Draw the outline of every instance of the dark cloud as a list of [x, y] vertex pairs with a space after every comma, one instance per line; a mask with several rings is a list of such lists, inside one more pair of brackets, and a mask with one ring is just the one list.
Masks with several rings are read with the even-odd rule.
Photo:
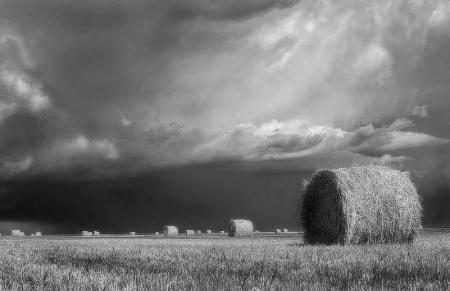
[[399, 162], [417, 158], [404, 153], [410, 149], [440, 145], [449, 139], [446, 120], [448, 106], [448, 71], [450, 66], [447, 3], [441, 2], [431, 3], [420, 1], [416, 5], [405, 1], [390, 2], [376, 1], [367, 6], [355, 1], [202, 1], [62, 1], [28, 2], [20, 0], [0, 3], [0, 62], [1, 72], [0, 128], [1, 172], [3, 177], [76, 170], [87, 175], [135, 173], [148, 168], [216, 162], [266, 162], [275, 168], [302, 160], [307, 169], [323, 166]]

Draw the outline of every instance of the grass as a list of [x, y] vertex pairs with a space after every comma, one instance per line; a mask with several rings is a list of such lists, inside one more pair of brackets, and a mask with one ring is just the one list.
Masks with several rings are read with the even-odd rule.
[[272, 236], [236, 239], [213, 235], [200, 238], [181, 237], [176, 239], [128, 237], [122, 238], [0, 238], [0, 290], [254, 290], [446, 290], [450, 289], [450, 233], [424, 233], [411, 245], [396, 244], [372, 246], [368, 245], [354, 246], [304, 246], [300, 237], [284, 236]]

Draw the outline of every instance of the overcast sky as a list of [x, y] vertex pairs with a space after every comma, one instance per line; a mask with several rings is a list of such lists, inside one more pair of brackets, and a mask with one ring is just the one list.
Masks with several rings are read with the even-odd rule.
[[421, 0], [398, 1], [266, 0], [203, 0], [183, 1], [179, 0], [127, 1], [109, 0], [45, 1], [0, 0], [0, 177], [3, 181], [26, 180], [38, 176], [61, 177], [65, 180], [107, 179], [119, 175], [138, 175], [146, 171], [181, 166], [210, 165], [227, 162], [246, 170], [289, 171], [312, 171], [317, 168], [375, 164], [392, 165], [411, 172], [418, 181], [445, 180], [450, 172], [449, 146], [450, 130], [450, 2]]

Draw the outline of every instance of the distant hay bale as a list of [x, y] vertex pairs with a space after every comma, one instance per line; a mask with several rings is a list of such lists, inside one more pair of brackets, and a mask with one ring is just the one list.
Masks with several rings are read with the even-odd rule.
[[194, 230], [186, 230], [186, 236], [190, 236], [195, 234]]
[[211, 234], [213, 232], [210, 230], [206, 230], [206, 234]]
[[178, 228], [174, 226], [165, 226], [163, 230], [164, 236], [166, 237], [177, 236], [178, 234]]
[[31, 236], [34, 237], [35, 237], [35, 234], [32, 233]]
[[41, 232], [37, 232], [36, 231], [35, 236], [42, 236]]
[[129, 235], [135, 235], [137, 233], [133, 232], [129, 232]]
[[393, 243], [412, 242], [422, 227], [421, 223], [422, 209], [417, 192], [408, 174], [385, 166], [367, 166], [360, 167], [320, 170], [316, 172], [306, 186], [300, 215], [303, 224], [305, 241], [310, 244], [338, 244]]
[[254, 229], [253, 224], [250, 220], [238, 219], [231, 219], [228, 226], [228, 236], [231, 237], [252, 236], [253, 234]]
[[25, 232], [20, 232], [19, 236], [21, 236], [21, 237], [26, 235], [23, 233]]
[[155, 232], [155, 235], [159, 235], [159, 232]]
[[93, 236], [100, 236], [100, 232], [96, 231], [94, 231], [93, 234]]
[[86, 231], [82, 231], [81, 234], [83, 236], [92, 236], [92, 232]]
[[282, 229], [282, 230], [283, 233], [287, 233], [288, 231], [288, 229]]
[[198, 231], [197, 229], [196, 234], [201, 234], [202, 233], [199, 229]]
[[221, 235], [222, 234], [226, 233], [224, 231], [220, 231]]
[[20, 230], [11, 230], [11, 236], [20, 236]]
[[275, 233], [281, 233], [281, 229], [277, 229], [276, 228]]
[[256, 233], [259, 233], [259, 231], [257, 230], [253, 231]]

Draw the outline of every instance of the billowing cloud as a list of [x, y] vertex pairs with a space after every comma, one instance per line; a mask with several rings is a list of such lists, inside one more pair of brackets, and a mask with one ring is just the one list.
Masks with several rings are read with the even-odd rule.
[[90, 140], [85, 137], [80, 135], [73, 139], [69, 140], [56, 144], [54, 149], [55, 153], [64, 157], [69, 157], [78, 158], [81, 156], [98, 156], [102, 157], [106, 159], [113, 160], [117, 159], [119, 156], [118, 150], [115, 148], [114, 144], [107, 140]]
[[[274, 163], [302, 163], [310, 168], [322, 165], [343, 165], [400, 163], [413, 158], [401, 151], [445, 144], [450, 137], [443, 125], [435, 126], [448, 112], [448, 76], [450, 72], [448, 4], [444, 1], [372, 1], [366, 4], [356, 0], [336, 1], [271, 1], [212, 1], [196, 0], [189, 3], [169, 0], [120, 2], [114, 1], [42, 1], [38, 4], [22, 0], [7, 0], [0, 3], [0, 151], [17, 161], [26, 156], [33, 157], [34, 171], [79, 168], [104, 170], [215, 162], [222, 160], [255, 163], [263, 162], [274, 167]], [[420, 117], [416, 124], [406, 117]]]
[[33, 163], [34, 159], [29, 156], [27, 156], [22, 159], [18, 161], [14, 162], [8, 161], [4, 161], [2, 165], [0, 167], [0, 177], [13, 177], [17, 175], [25, 172], [29, 170], [31, 167]]
[[16, 112], [18, 108], [25, 108], [31, 112], [37, 112], [49, 108], [51, 103], [49, 97], [42, 91], [42, 85], [36, 79], [29, 75], [28, 71], [33, 70], [33, 65], [20, 38], [10, 35], [2, 35], [0, 30], [0, 93], [3, 100], [0, 107], [0, 121]]
[[421, 118], [427, 118], [429, 117], [428, 112], [428, 105], [424, 105], [420, 106], [417, 106], [412, 109], [411, 114], [412, 115]]

